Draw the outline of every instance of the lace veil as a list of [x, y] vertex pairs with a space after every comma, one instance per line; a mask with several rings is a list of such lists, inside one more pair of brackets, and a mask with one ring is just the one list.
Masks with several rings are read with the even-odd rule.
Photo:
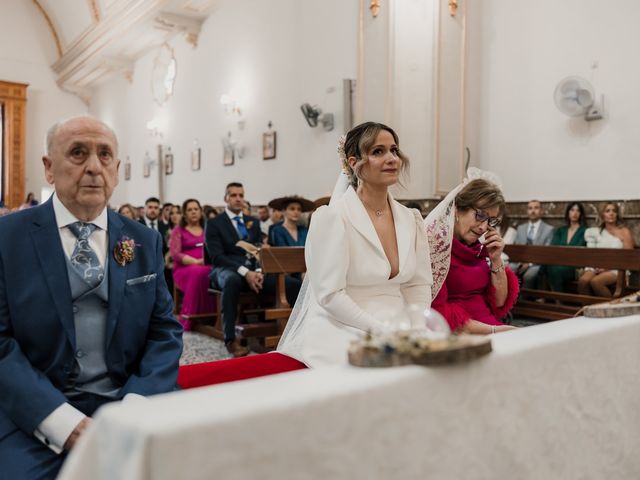
[[462, 183], [453, 189], [429, 214], [424, 220], [430, 252], [433, 279], [432, 290], [432, 299], [434, 299], [443, 285], [449, 270], [455, 218], [455, 198], [462, 189], [469, 181], [477, 179], [484, 179], [500, 187], [500, 179], [494, 174], [471, 166], [467, 171], [467, 176]]

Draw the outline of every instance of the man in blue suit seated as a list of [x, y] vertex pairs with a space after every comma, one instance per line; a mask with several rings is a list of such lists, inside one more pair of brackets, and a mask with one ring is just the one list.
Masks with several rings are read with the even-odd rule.
[[54, 478], [67, 454], [89, 424], [96, 409], [105, 403], [119, 400], [128, 395], [151, 395], [174, 390], [182, 348], [181, 327], [172, 315], [173, 305], [163, 275], [162, 239], [157, 232], [108, 210], [107, 204], [118, 179], [118, 145], [114, 132], [102, 122], [90, 117], [77, 117], [52, 126], [47, 135], [47, 153], [43, 158], [46, 180], [55, 187], [55, 193], [45, 204], [0, 218], [0, 393], [0, 477], [14, 479]]
[[[253, 217], [244, 215], [242, 209], [245, 204], [243, 184], [233, 181], [226, 186], [224, 198], [226, 205], [225, 211], [207, 222], [205, 232], [206, 248], [213, 265], [210, 276], [213, 287], [222, 290], [221, 306], [225, 345], [229, 353], [238, 356], [246, 355], [249, 351], [238, 344], [235, 335], [235, 328], [238, 303], [240, 292], [251, 290], [263, 296], [263, 301], [275, 295], [276, 287], [276, 279], [273, 274], [263, 275], [258, 264], [247, 259], [245, 251], [236, 245], [239, 239], [254, 245], [261, 246], [261, 232], [259, 220]], [[286, 275], [285, 280], [286, 297], [290, 305], [294, 305], [301, 286], [301, 280]]]

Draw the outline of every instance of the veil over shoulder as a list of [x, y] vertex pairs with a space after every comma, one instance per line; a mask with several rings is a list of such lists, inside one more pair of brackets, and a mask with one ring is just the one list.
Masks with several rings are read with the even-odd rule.
[[433, 280], [432, 289], [432, 300], [436, 297], [447, 277], [451, 261], [451, 253], [455, 216], [455, 200], [457, 195], [468, 182], [477, 179], [484, 179], [500, 187], [501, 183], [499, 177], [491, 172], [481, 170], [475, 167], [470, 167], [467, 171], [467, 175], [463, 182], [450, 191], [447, 195], [428, 215], [424, 220], [424, 225], [427, 235], [431, 260]]
[[[278, 344], [277, 350], [297, 351], [299, 347], [299, 332], [301, 324], [310, 303], [309, 277], [305, 275], [298, 297], [290, 315], [289, 319]], [[349, 177], [341, 170], [331, 195], [330, 205], [342, 197], [347, 190], [350, 184]]]

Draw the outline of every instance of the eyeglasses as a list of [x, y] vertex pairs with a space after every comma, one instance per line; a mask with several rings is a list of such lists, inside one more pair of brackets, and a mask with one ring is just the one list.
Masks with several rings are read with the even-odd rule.
[[485, 212], [479, 209], [475, 209], [475, 217], [476, 221], [481, 222], [487, 221], [489, 226], [490, 227], [494, 228], [500, 225], [501, 221], [501, 217], [491, 217]]

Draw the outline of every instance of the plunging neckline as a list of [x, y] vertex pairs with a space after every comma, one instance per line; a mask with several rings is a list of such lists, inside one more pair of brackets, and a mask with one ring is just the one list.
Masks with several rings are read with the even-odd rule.
[[382, 245], [382, 242], [364, 205], [356, 193], [354, 188], [350, 186], [345, 193], [343, 198], [346, 203], [346, 213], [352, 225], [370, 244], [374, 251], [379, 252], [375, 254], [380, 260], [385, 262], [389, 269], [385, 278], [390, 281], [400, 277], [407, 260], [407, 256], [411, 243], [410, 232], [412, 228], [408, 221], [413, 215], [408, 216], [404, 214], [404, 208], [394, 200], [391, 192], [387, 192], [388, 201], [391, 207], [391, 214], [393, 219], [396, 248], [398, 274], [392, 276], [390, 258]]
[[282, 226], [285, 231], [289, 237], [290, 237], [294, 244], [297, 244], [299, 239], [299, 231], [297, 227], [296, 228], [296, 238], [293, 237], [293, 236], [287, 227], [283, 224]]
[[386, 251], [381, 237], [376, 228], [372, 218], [368, 210], [360, 198], [358, 196], [358, 199], [363, 207], [377, 237], [380, 246], [382, 250], [390, 270], [388, 279], [389, 281], [395, 279], [400, 273], [400, 256], [398, 240], [396, 219], [393, 210], [392, 204], [387, 194], [387, 201], [389, 205], [389, 213], [390, 213], [393, 225], [393, 235], [395, 242], [397, 257], [397, 265], [398, 269], [395, 275], [391, 276], [393, 269], [391, 261]]

